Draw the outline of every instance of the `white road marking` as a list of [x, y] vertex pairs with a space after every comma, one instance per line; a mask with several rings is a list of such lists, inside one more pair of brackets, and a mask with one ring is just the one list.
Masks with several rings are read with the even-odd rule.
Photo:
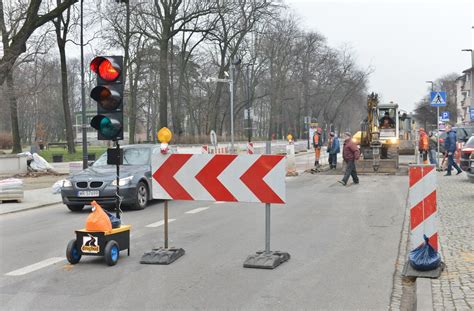
[[[146, 227], [151, 228], [158, 227], [164, 225], [164, 220], [160, 220], [160, 221], [147, 225], [146, 226]], [[175, 221], [177, 219], [168, 219], [168, 223]]]
[[53, 258], [46, 259], [37, 263], [12, 271], [8, 273], [6, 273], [6, 275], [11, 276], [19, 276], [27, 274], [46, 267], [65, 260], [67, 258], [61, 257], [51, 257]]
[[193, 214], [198, 213], [202, 211], [206, 210], [210, 207], [199, 207], [201, 208], [197, 208], [186, 212], [186, 214]]
[[216, 204], [222, 204], [227, 202], [221, 201], [217, 201], [213, 203]]

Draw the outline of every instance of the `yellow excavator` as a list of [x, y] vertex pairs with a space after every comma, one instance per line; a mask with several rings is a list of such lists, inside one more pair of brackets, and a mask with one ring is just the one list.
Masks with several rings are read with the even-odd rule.
[[398, 169], [399, 163], [399, 120], [398, 105], [392, 102], [385, 104], [380, 104], [377, 93], [372, 93], [368, 95], [367, 104], [367, 119], [362, 122], [360, 134], [356, 134], [353, 138], [359, 144], [362, 157], [361, 161], [357, 161], [357, 170], [361, 172], [395, 173]]

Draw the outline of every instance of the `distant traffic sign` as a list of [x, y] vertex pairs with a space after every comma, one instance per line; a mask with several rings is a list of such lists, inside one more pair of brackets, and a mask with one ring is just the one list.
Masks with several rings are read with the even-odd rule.
[[441, 121], [448, 122], [446, 121], [450, 121], [450, 116], [449, 111], [443, 111], [441, 114]]
[[446, 92], [442, 91], [438, 92], [431, 92], [431, 100], [430, 102], [432, 107], [443, 107], [447, 105], [446, 100]]
[[470, 120], [473, 121], [474, 121], [474, 107], [470, 107]]
[[215, 147], [217, 146], [217, 136], [215, 131], [213, 130], [211, 130], [210, 135], [211, 144]]

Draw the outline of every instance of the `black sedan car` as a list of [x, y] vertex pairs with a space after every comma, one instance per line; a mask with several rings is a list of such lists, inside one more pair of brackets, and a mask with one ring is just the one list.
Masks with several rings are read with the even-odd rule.
[[[89, 205], [94, 200], [100, 204], [106, 206], [114, 206], [116, 198], [116, 165], [107, 165], [107, 153], [104, 153], [92, 166], [71, 176], [64, 184], [61, 190], [62, 202], [72, 211], [81, 211], [85, 205]], [[153, 154], [160, 152], [159, 145], [149, 145], [142, 144], [138, 145], [127, 145], [122, 147], [124, 155], [123, 163], [120, 167], [120, 177], [119, 181], [120, 195], [122, 198], [122, 205], [128, 206], [132, 209], [144, 209], [151, 198], [151, 159]]]

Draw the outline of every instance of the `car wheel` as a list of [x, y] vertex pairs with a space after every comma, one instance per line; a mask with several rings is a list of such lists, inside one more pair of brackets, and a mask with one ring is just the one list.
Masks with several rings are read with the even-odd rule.
[[84, 206], [85, 205], [67, 205], [68, 209], [73, 212], [79, 212], [83, 210]]
[[106, 263], [110, 266], [112, 266], [116, 264], [119, 258], [119, 253], [120, 251], [119, 246], [117, 242], [113, 240], [107, 242], [104, 252], [104, 256]]
[[74, 240], [70, 240], [67, 246], [66, 253], [67, 261], [68, 259], [69, 263], [74, 264], [78, 263], [80, 261], [81, 257], [77, 248], [76, 239], [72, 239]]
[[140, 181], [137, 185], [136, 190], [134, 201], [134, 202], [131, 207], [131, 209], [137, 210], [141, 210], [145, 208], [148, 202], [148, 190], [147, 186], [144, 182]]

